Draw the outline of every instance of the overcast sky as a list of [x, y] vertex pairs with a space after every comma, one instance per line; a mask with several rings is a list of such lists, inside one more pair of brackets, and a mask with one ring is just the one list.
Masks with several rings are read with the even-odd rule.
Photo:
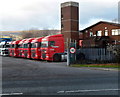
[[[60, 4], [66, 1], [70, 1], [68, 0], [0, 0], [0, 31], [11, 31], [22, 30], [37, 29], [41, 29], [39, 30], [46, 29], [60, 29]], [[120, 0], [71, 0], [74, 1], [79, 2], [79, 14], [80, 18], [79, 23], [80, 24], [79, 28], [82, 29], [87, 27], [90, 26], [90, 25], [102, 20], [107, 21], [111, 21], [118, 17], [118, 1]]]

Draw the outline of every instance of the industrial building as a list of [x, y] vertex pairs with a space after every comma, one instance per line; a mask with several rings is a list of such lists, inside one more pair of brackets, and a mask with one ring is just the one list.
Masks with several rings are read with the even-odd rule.
[[79, 36], [80, 40], [84, 40], [82, 42], [82, 47], [107, 47], [105, 46], [110, 44], [115, 45], [120, 45], [120, 24], [109, 22], [101, 21], [97, 23], [80, 31]]

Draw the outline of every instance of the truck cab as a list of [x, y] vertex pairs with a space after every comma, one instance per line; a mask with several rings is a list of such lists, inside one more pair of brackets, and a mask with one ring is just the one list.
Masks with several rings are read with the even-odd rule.
[[30, 39], [26, 39], [23, 44], [23, 57], [26, 58], [31, 58], [31, 41], [35, 39], [36, 38], [28, 38]]
[[41, 59], [41, 41], [43, 37], [38, 37], [40, 38], [37, 38], [31, 41], [31, 58], [34, 59]]
[[23, 51], [23, 45], [24, 41], [28, 40], [27, 39], [23, 39], [19, 42], [18, 46], [19, 44], [18, 50], [19, 54], [18, 52], [18, 57], [23, 57], [23, 56], [24, 52], [23, 54], [24, 49]]
[[57, 34], [59, 35], [55, 35], [47, 36], [42, 39], [41, 46], [41, 53], [42, 57], [41, 55], [42, 59], [42, 60], [53, 61], [60, 61], [61, 59], [60, 53], [64, 53], [64, 39], [62, 34]]
[[18, 52], [19, 42], [22, 40], [17, 40], [19, 41], [13, 41], [9, 43], [10, 45], [9, 52], [9, 56], [18, 57], [19, 50]]

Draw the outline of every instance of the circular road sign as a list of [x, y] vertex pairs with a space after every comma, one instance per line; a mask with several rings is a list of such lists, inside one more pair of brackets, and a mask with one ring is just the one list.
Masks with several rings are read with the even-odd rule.
[[70, 48], [70, 53], [75, 53], [76, 51], [77, 50], [73, 47]]

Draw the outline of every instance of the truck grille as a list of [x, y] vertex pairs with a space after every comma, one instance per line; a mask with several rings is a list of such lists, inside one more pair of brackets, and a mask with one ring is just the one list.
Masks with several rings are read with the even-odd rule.
[[19, 56], [22, 56], [22, 53], [20, 51]]
[[42, 55], [42, 58], [46, 58], [46, 54], [44, 52]]
[[31, 56], [34, 57], [35, 57], [36, 53], [35, 54], [35, 50], [31, 50]]
[[26, 53], [24, 53], [24, 55], [26, 58], [28, 54]]
[[12, 50], [12, 56], [14, 56], [14, 50]]
[[19, 56], [22, 57], [22, 50], [19, 50]]
[[5, 54], [9, 54], [9, 50], [5, 50]]
[[32, 57], [35, 57], [35, 53], [32, 53]]
[[1, 51], [3, 51], [3, 54], [8, 54], [8, 50], [6, 49]]
[[24, 57], [27, 57], [28, 54], [28, 50], [24, 50]]

